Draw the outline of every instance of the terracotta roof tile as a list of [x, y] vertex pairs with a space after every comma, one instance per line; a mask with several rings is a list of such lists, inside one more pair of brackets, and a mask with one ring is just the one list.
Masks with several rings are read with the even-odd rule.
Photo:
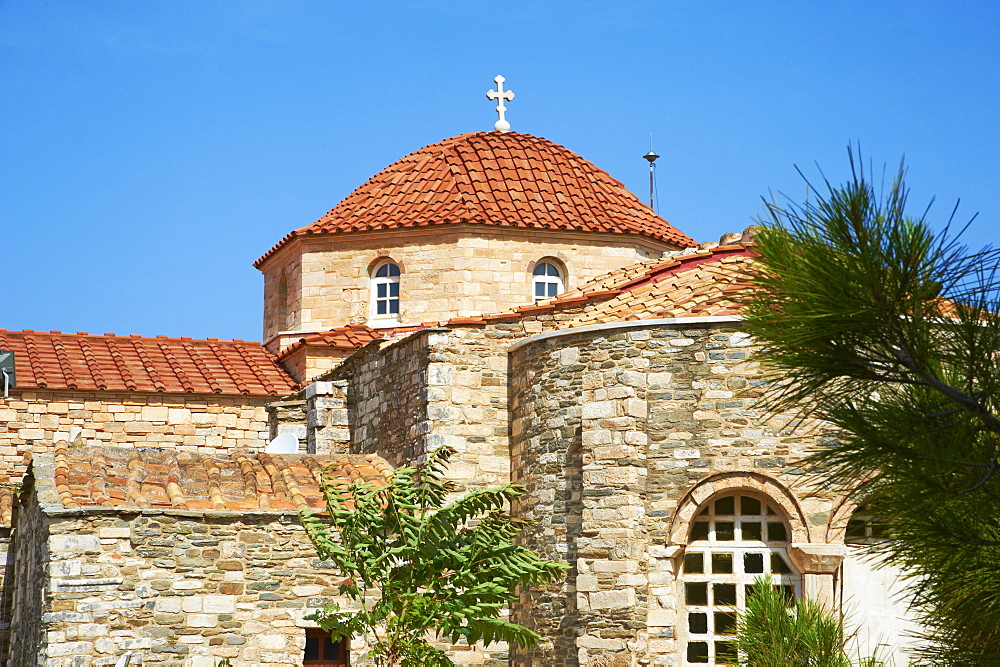
[[375, 340], [386, 338], [393, 333], [393, 329], [376, 329], [364, 324], [352, 324], [326, 331], [307, 335], [279, 353], [278, 359], [284, 359], [304, 347], [325, 347], [337, 349], [351, 350], [358, 349]]
[[435, 326], [480, 326], [492, 322], [516, 320], [523, 317], [566, 308], [582, 308], [582, 312], [553, 324], [559, 328], [620, 321], [682, 317], [734, 315], [739, 313], [741, 297], [745, 289], [742, 276], [747, 263], [753, 261], [754, 253], [751, 246], [739, 244], [718, 247], [694, 253], [681, 254], [630, 266], [604, 275], [554, 298], [518, 307], [514, 310], [471, 317], [457, 317], [444, 322], [431, 322], [416, 326], [392, 329], [373, 329], [365, 325], [350, 325], [304, 337], [281, 353], [281, 359], [304, 347], [329, 347], [348, 350], [357, 349], [373, 340], [392, 337]]
[[656, 214], [609, 174], [565, 148], [545, 139], [518, 133], [479, 132], [460, 135], [425, 147], [388, 166], [363, 184], [316, 222], [291, 232], [254, 264], [259, 267], [272, 253], [295, 237], [300, 236], [460, 223], [633, 234], [650, 237], [681, 247], [695, 246], [695, 242]]
[[[482, 319], [489, 321], [502, 320], [554, 310], [584, 306], [581, 313], [557, 323], [558, 328], [629, 320], [738, 314], [740, 297], [745, 287], [742, 279], [744, 268], [755, 257], [751, 246], [738, 244], [718, 247], [699, 252], [675, 255], [630, 266], [604, 275], [556, 297], [506, 312], [483, 315]], [[448, 326], [465, 324], [463, 317], [440, 324]]]
[[[383, 459], [374, 455], [346, 455], [322, 456], [303, 454], [272, 454], [235, 450], [226, 456], [210, 456], [185, 451], [157, 448], [127, 448], [95, 446], [71, 446], [62, 440], [55, 445], [53, 484], [63, 506], [70, 509], [92, 507], [132, 509], [165, 508], [229, 511], [278, 510], [323, 510], [325, 506], [319, 482], [321, 475], [346, 482], [361, 479], [381, 486], [393, 475], [393, 468]], [[0, 487], [0, 520], [3, 520], [4, 494]]]
[[278, 363], [276, 358], [258, 343], [239, 340], [228, 341], [181, 338], [102, 335], [79, 333], [12, 331], [0, 329], [0, 349], [15, 351], [16, 388], [61, 389], [268, 396], [283, 396], [295, 390], [297, 385]]

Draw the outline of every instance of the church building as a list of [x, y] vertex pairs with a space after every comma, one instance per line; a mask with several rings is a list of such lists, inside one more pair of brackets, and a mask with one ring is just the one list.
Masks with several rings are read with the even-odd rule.
[[334, 643], [304, 617], [336, 596], [340, 575], [317, 558], [296, 518], [298, 511], [323, 507], [318, 474], [327, 466], [344, 479], [382, 483], [395, 467], [417, 463], [444, 444], [456, 450], [447, 475], [463, 490], [515, 482], [528, 492], [512, 512], [534, 523], [519, 539], [539, 554], [571, 564], [561, 582], [522, 590], [509, 616], [545, 637], [540, 647], [445, 645], [456, 665], [632, 667], [733, 664], [735, 623], [755, 578], [767, 573], [790, 597], [812, 596], [860, 627], [854, 647], [905, 664], [906, 632], [913, 629], [895, 570], [875, 568], [863, 546], [879, 538], [860, 507], [811, 482], [800, 460], [828, 434], [821, 423], [791, 428], [796, 415], [770, 415], [758, 406], [764, 380], [740, 317], [746, 269], [754, 260], [753, 228], [700, 242], [663, 218], [602, 169], [553, 141], [508, 130], [502, 101], [513, 99], [497, 77], [500, 118], [494, 131], [463, 134], [420, 148], [380, 171], [315, 222], [288, 232], [253, 264], [263, 273], [263, 342], [0, 330], [0, 349], [14, 353], [0, 410], [0, 544], [6, 556], [0, 611], [0, 658], [10, 665], [96, 666], [335, 665], [367, 665], [365, 637]]

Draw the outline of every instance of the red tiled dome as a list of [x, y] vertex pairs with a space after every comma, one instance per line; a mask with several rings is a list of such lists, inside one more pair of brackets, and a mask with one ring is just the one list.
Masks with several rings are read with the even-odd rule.
[[290, 233], [255, 263], [256, 267], [295, 236], [465, 223], [512, 227], [605, 232], [643, 235], [682, 247], [695, 246], [695, 242], [658, 215], [607, 173], [566, 148], [545, 139], [518, 133], [481, 132], [460, 135], [422, 148], [393, 163], [367, 181], [316, 222]]

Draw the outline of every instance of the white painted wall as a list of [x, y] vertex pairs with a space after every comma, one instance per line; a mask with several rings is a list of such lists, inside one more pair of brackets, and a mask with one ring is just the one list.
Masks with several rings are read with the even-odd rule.
[[849, 631], [858, 630], [850, 646], [851, 655], [870, 656], [877, 650], [878, 657], [891, 667], [900, 667], [910, 664], [906, 649], [918, 643], [909, 634], [919, 631], [920, 626], [913, 620], [914, 614], [909, 612], [905, 593], [905, 583], [901, 581], [900, 570], [895, 566], [883, 565], [863, 547], [849, 546], [847, 556], [843, 562], [842, 577], [842, 598], [843, 610], [848, 617], [847, 626]]

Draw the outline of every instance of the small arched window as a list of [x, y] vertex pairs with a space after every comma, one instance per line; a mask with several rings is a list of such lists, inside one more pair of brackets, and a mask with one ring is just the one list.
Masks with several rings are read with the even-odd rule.
[[548, 261], [542, 261], [537, 264], [533, 270], [532, 283], [532, 289], [533, 299], [535, 302], [556, 296], [564, 291], [564, 277], [558, 266], [552, 262]]
[[845, 543], [849, 545], [869, 545], [887, 541], [889, 537], [889, 526], [885, 521], [878, 518], [872, 508], [872, 502], [868, 501], [859, 505], [851, 516], [845, 531]]
[[685, 642], [683, 664], [718, 665], [735, 665], [737, 661], [735, 640], [738, 614], [745, 609], [745, 603], [757, 577], [770, 575], [772, 583], [783, 591], [791, 606], [800, 593], [801, 578], [788, 557], [787, 548], [790, 541], [789, 527], [772, 504], [759, 495], [742, 492], [720, 496], [708, 504], [693, 520], [689, 543], [684, 554], [680, 594], [684, 609], [682, 626]]
[[398, 320], [400, 297], [399, 287], [400, 279], [400, 269], [398, 265], [390, 261], [386, 261], [375, 266], [372, 271], [371, 290], [371, 319]]

